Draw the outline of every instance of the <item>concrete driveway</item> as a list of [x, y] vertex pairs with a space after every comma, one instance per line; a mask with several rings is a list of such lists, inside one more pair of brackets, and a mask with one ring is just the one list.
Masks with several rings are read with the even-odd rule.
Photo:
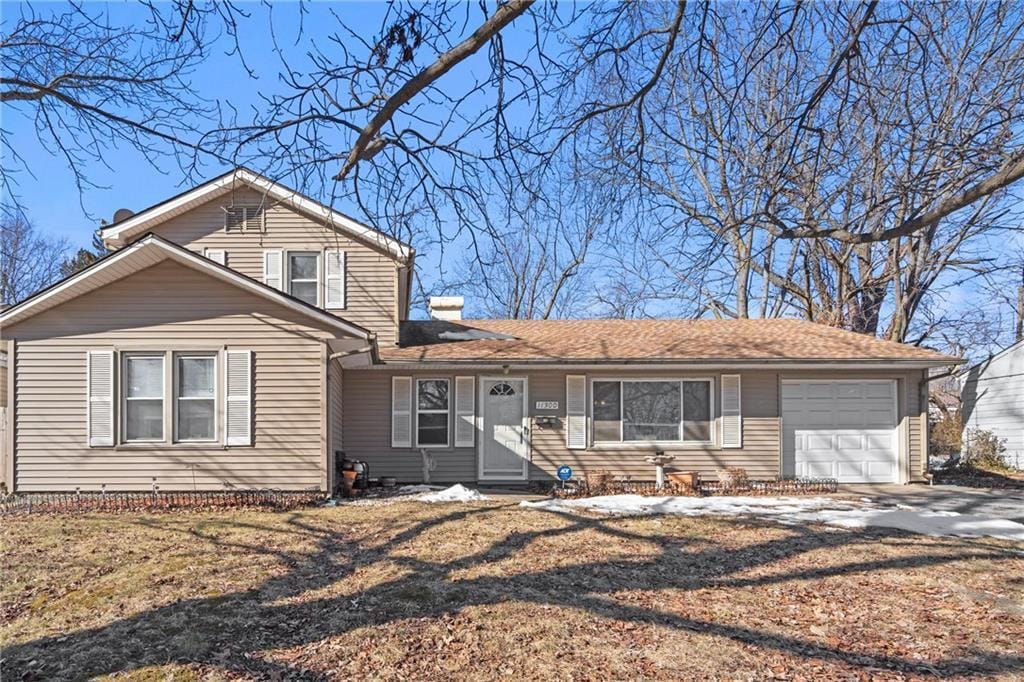
[[840, 485], [839, 494], [871, 499], [877, 505], [904, 505], [936, 511], [953, 511], [965, 514], [977, 514], [1007, 519], [1024, 523], [1024, 489], [979, 489], [945, 485]]

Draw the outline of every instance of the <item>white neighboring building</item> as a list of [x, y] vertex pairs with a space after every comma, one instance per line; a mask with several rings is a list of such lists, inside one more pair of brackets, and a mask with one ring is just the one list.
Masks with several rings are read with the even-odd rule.
[[1005, 439], [1006, 451], [1003, 456], [1009, 464], [1018, 468], [1024, 468], [1024, 339], [968, 369], [961, 375], [962, 387], [961, 397], [964, 428], [976, 428], [991, 431], [999, 438]]

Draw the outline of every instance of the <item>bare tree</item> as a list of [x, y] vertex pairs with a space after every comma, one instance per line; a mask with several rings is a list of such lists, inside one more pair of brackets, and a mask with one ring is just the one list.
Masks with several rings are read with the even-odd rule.
[[39, 233], [25, 217], [5, 208], [0, 219], [0, 287], [0, 304], [13, 305], [49, 285], [60, 278], [60, 267], [68, 248], [66, 240], [52, 237]]
[[589, 276], [592, 269], [591, 250], [600, 241], [607, 238], [618, 217], [618, 210], [607, 191], [591, 182], [567, 164], [558, 166], [562, 174], [555, 179], [550, 172], [536, 175], [542, 184], [553, 183], [557, 190], [544, 193], [523, 191], [513, 182], [499, 183], [494, 187], [488, 213], [481, 218], [480, 227], [469, 239], [470, 246], [448, 288], [470, 294], [471, 308], [486, 316], [517, 319], [542, 319], [585, 316], [592, 302]]
[[[685, 314], [748, 317], [795, 313], [820, 321], [899, 340], [921, 341], [936, 333], [920, 314], [945, 286], [1012, 272], [1013, 264], [1005, 250], [991, 250], [992, 242], [1019, 227], [1007, 188], [1018, 176], [1015, 167], [1024, 147], [1020, 134], [1024, 120], [1024, 19], [1010, 6], [991, 4], [933, 6], [914, 3], [720, 7], [701, 14], [699, 37], [666, 66], [643, 116], [604, 120], [589, 132], [613, 143], [593, 152], [594, 165], [607, 182], [633, 183], [631, 198], [650, 220], [636, 238], [660, 268], [637, 287], [659, 292], [677, 291]], [[660, 25], [672, 8], [650, 6], [648, 25]], [[594, 84], [598, 92], [617, 90], [619, 79], [606, 77]], [[649, 61], [630, 65], [639, 72]]]
[[[213, 38], [209, 26], [215, 18], [219, 32], [233, 38], [240, 13], [229, 0], [205, 6], [184, 0], [163, 3], [143, 2], [144, 21], [115, 22], [101, 6], [75, 2], [37, 7], [24, 3], [19, 6], [20, 16], [8, 16], [0, 41], [0, 101], [7, 110], [32, 118], [38, 142], [48, 152], [63, 159], [73, 173], [81, 193], [93, 186], [91, 166], [104, 163], [109, 151], [116, 146], [135, 147], [148, 162], [156, 164], [169, 155], [177, 155], [182, 167], [189, 167], [201, 152], [195, 129], [213, 114], [212, 104], [199, 100], [188, 78], [207, 56], [206, 43]], [[16, 200], [17, 176], [33, 172], [16, 138], [3, 129], [2, 142], [6, 162], [0, 169], [0, 186]]]

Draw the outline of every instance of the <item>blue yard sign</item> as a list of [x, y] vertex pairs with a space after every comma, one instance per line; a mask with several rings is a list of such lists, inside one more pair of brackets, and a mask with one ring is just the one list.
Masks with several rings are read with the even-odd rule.
[[558, 468], [557, 472], [557, 476], [562, 482], [567, 481], [571, 479], [572, 475], [572, 469], [567, 465], [563, 465]]

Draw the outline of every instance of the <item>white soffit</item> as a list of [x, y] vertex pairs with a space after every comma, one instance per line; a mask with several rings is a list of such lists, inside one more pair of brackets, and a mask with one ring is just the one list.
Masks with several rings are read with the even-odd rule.
[[118, 280], [170, 259], [301, 313], [347, 335], [369, 340], [370, 335], [367, 330], [297, 300], [158, 237], [151, 235], [108, 256], [95, 264], [23, 301], [0, 314], [0, 327], [9, 326]]
[[347, 234], [384, 250], [400, 260], [408, 260], [412, 254], [412, 249], [406, 245], [333, 209], [292, 190], [248, 169], [240, 168], [223, 175], [178, 196], [149, 208], [121, 222], [102, 228], [103, 239], [114, 245], [119, 246], [156, 225], [236, 189], [240, 183], [264, 193], [275, 200], [314, 217]]

